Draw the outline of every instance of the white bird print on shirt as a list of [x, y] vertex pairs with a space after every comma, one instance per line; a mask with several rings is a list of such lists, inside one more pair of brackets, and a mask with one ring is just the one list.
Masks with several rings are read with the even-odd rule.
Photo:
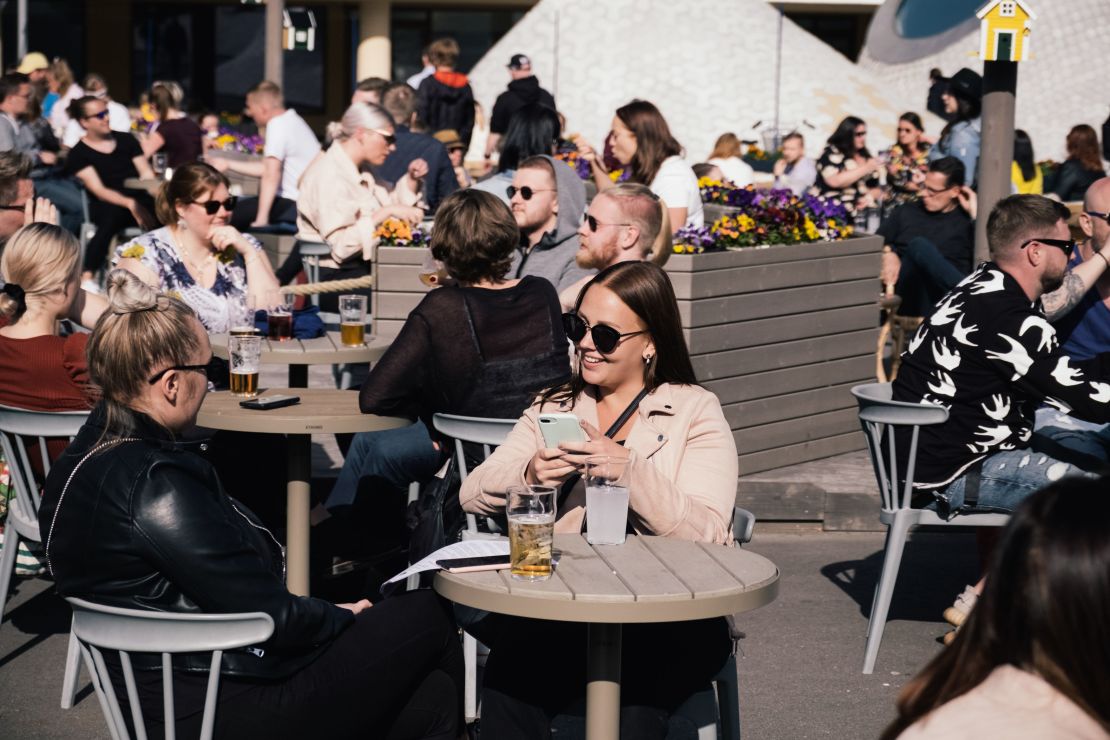
[[975, 281], [969, 288], [969, 292], [974, 295], [1000, 291], [1004, 289], [1004, 274], [996, 270], [986, 270], [987, 280]]
[[1033, 362], [1023, 345], [1007, 335], [999, 334], [998, 336], [1010, 345], [1010, 350], [1002, 353], [991, 350], [986, 351], [987, 358], [991, 360], [1000, 360], [1014, 366], [1015, 373], [1010, 380], [1016, 381], [1027, 373]]
[[1094, 393], [1090, 394], [1090, 398], [1096, 402], [1101, 403], [1106, 403], [1110, 402], [1110, 384], [1108, 384], [1096, 381], [1091, 381], [1090, 386], [1095, 389]]
[[976, 324], [968, 327], [962, 325], [963, 314], [957, 320], [952, 330], [953, 338], [958, 342], [965, 345], [973, 347], [979, 346], [971, 341], [969, 337], [973, 333], [977, 332], [978, 328]]
[[1046, 397], [1043, 402], [1055, 408], [1065, 414], [1069, 414], [1072, 409], [1069, 405], [1058, 399], [1051, 397]]
[[1061, 356], [1055, 368], [1052, 373], [1053, 378], [1062, 386], [1072, 386], [1079, 385], [1082, 381], [1076, 378], [1082, 378], [1082, 371], [1077, 368], [1071, 368], [1069, 365], [1069, 356]]
[[936, 370], [934, 372], [937, 380], [940, 384], [939, 386], [932, 383], [928, 383], [928, 388], [938, 394], [953, 397], [956, 391], [956, 388], [951, 377], [948, 373]]
[[943, 337], [939, 337], [933, 341], [932, 351], [935, 362], [946, 370], [953, 371], [959, 366], [961, 359], [959, 354], [949, 349], [949, 348]]
[[1023, 323], [1019, 331], [1019, 336], [1023, 336], [1030, 329], [1035, 328], [1040, 330], [1041, 334], [1037, 349], [1040, 351], [1052, 351], [1057, 346], [1056, 334], [1055, 329], [1042, 317], [1034, 315], [1028, 317]]
[[911, 338], [908, 344], [908, 353], [912, 355], [921, 344], [928, 332], [925, 326], [923, 324], [916, 333]]
[[992, 447], [1001, 443], [1010, 437], [1011, 433], [1011, 429], [1005, 425], [1000, 425], [992, 427], [988, 427], [980, 425], [974, 435], [987, 438], [981, 444], [987, 447]]
[[1000, 394], [996, 394], [991, 396], [991, 401], [994, 407], [988, 407], [987, 403], [982, 403], [981, 407], [986, 414], [991, 418], [997, 421], [1001, 421], [1008, 416], [1011, 406], [1010, 399]]
[[955, 286], [954, 290], [977, 280], [985, 269], [985, 264], [981, 264], [971, 273], [964, 278]]
[[954, 303], [956, 296], [951, 294], [946, 300], [937, 306], [937, 309], [929, 319], [929, 323], [934, 326], [943, 326], [955, 320], [959, 314], [962, 304], [957, 305]]

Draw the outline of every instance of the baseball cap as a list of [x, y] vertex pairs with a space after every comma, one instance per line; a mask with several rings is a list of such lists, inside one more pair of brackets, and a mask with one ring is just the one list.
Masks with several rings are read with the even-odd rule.
[[22, 74], [28, 74], [34, 71], [48, 68], [50, 65], [45, 55], [40, 52], [30, 52], [25, 55], [16, 71]]
[[459, 133], [453, 129], [444, 129], [434, 132], [433, 137], [442, 143], [447, 149], [460, 148], [466, 148], [461, 139]]
[[511, 58], [508, 67], [511, 69], [517, 70], [531, 66], [530, 58], [526, 55], [522, 54], [514, 54]]

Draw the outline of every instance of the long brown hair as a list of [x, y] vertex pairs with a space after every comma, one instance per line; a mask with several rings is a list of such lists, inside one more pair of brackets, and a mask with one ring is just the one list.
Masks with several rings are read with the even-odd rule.
[[1017, 508], [994, 554], [983, 595], [953, 642], [902, 690], [897, 703], [899, 717], [883, 732], [882, 740], [892, 740], [922, 716], [978, 686], [999, 666], [1010, 665], [1037, 674], [1078, 706], [1106, 731], [1110, 732], [1110, 682], [1105, 679], [1110, 660], [1110, 536], [1110, 496], [1106, 496], [1106, 479], [1066, 478], [1032, 495]]
[[636, 136], [637, 148], [630, 163], [630, 179], [649, 186], [654, 179], [663, 161], [669, 157], [683, 154], [683, 149], [671, 133], [669, 127], [657, 107], [648, 101], [635, 100], [616, 110], [616, 116]]
[[[698, 386], [683, 333], [675, 294], [668, 276], [661, 268], [650, 262], [623, 262], [612, 265], [601, 271], [581, 289], [573, 310], [577, 312], [588, 290], [595, 285], [608, 288], [643, 321], [654, 344], [656, 353], [653, 361], [644, 368], [644, 385], [651, 392], [664, 383]], [[558, 403], [567, 402], [572, 408], [575, 401], [586, 389], [588, 384], [582, 379], [580, 369], [576, 366], [569, 382], [545, 390], [541, 395], [541, 403], [553, 402]]]
[[1099, 150], [1099, 144], [1096, 132], [1092, 127], [1086, 124], [1081, 124], [1073, 127], [1069, 132], [1066, 139], [1066, 147], [1069, 159], [1077, 160], [1085, 170], [1103, 172], [1102, 162]]
[[190, 162], [174, 170], [172, 179], [162, 184], [157, 195], [155, 205], [155, 214], [161, 222], [167, 226], [177, 224], [179, 217], [175, 206], [180, 203], [192, 203], [205, 193], [214, 191], [221, 185], [229, 187], [229, 179], [209, 164], [202, 162]]
[[707, 159], [712, 159], [719, 158], [724, 159], [741, 156], [741, 141], [734, 133], [728, 132], [720, 136], [716, 141], [712, 151]]

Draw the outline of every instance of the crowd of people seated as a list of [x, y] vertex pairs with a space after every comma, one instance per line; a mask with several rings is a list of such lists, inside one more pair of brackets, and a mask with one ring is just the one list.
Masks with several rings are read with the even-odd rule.
[[[998, 687], [1067, 698], [1066, 721], [1108, 727], [1105, 689], [1084, 673], [1084, 658], [1044, 620], [1016, 629], [1005, 613], [1031, 607], [1106, 610], [1106, 581], [1083, 597], [1060, 586], [1058, 558], [1105, 559], [1098, 543], [1067, 539], [1080, 501], [1106, 527], [1090, 481], [1110, 463], [1110, 257], [1110, 190], [1091, 126], [1075, 126], [1067, 136], [1068, 160], [1042, 178], [1028, 136], [1015, 137], [1014, 194], [985, 212], [991, 260], [973, 263], [982, 79], [966, 68], [937, 83], [935, 106], [947, 123], [935, 137], [913, 111], [897, 119], [897, 144], [887, 153], [871, 153], [867, 121], [846, 115], [813, 159], [800, 132], [789, 132], [764, 172], [755, 172], [738, 135], [725, 133], [697, 166], [653, 102], [635, 99], [615, 110], [604, 147], [564, 139], [565, 124], [522, 53], [510, 57], [508, 88], [494, 107], [483, 167], [471, 169], [462, 157], [475, 133], [475, 104], [454, 40], [429, 45], [424, 71], [408, 83], [362, 80], [339, 120], [320, 138], [269, 80], [246, 92], [246, 112], [262, 134], [260, 157], [232, 157], [210, 146], [219, 121], [196, 114], [180, 84], [158, 81], [144, 96], [150, 119], [134, 134], [98, 74], [77, 83], [68, 65], [31, 54], [0, 83], [0, 404], [45, 411], [88, 410], [90, 418], [74, 442], [52, 441], [53, 468], [42, 484], [41, 521], [59, 593], [119, 606], [185, 612], [263, 611], [274, 617], [275, 634], [262, 648], [228, 655], [218, 717], [220, 734], [355, 735], [456, 739], [461, 731], [462, 677], [456, 612], [426, 589], [371, 603], [358, 593], [343, 604], [287, 592], [281, 542], [245, 504], [219, 462], [234, 453], [232, 437], [211, 437], [211, 455], [200, 448], [195, 420], [206, 393], [220, 385], [208, 335], [224, 333], [303, 271], [299, 251], [275, 271], [258, 236], [277, 233], [327, 245], [318, 269], [322, 282], [371, 275], [386, 221], [432, 222], [430, 253], [442, 272], [357, 390], [361, 412], [412, 419], [405, 428], [354, 435], [334, 485], [311, 512], [317, 539], [388, 490], [429, 483], [448, 470], [453, 442], [433, 427], [435, 413], [516, 420], [505, 442], [450, 490], [461, 511], [502, 518], [508, 487], [524, 482], [563, 489], [554, 530], [581, 532], [587, 503], [581, 472], [588, 455], [618, 455], [630, 459], [629, 532], [729, 546], [738, 472], [736, 442], [719, 400], [695, 377], [666, 263], [677, 230], [707, 225], [698, 178], [835, 199], [857, 220], [874, 212], [884, 245], [879, 277], [901, 297], [886, 308], [921, 318], [892, 389], [896, 400], [944, 405], [950, 419], [920, 432], [918, 503], [951, 515], [977, 507], [1016, 513], [985, 578], [956, 599], [952, 648], [909, 685], [887, 737], [935, 737], [965, 714], [984, 713]], [[585, 626], [471, 614], [461, 625], [490, 648], [482, 692], [482, 734], [491, 738], [548, 738], [552, 720], [583, 697]], [[664, 738], [671, 713], [718, 672], [732, 646], [724, 618], [624, 630], [621, 737]], [[206, 680], [188, 658], [175, 670], [179, 730], [198, 725]], [[587, 440], [547, 448], [536, 422], [540, 412], [573, 412]], [[138, 683], [150, 731], [163, 729], [156, 665], [139, 662]], [[1082, 244], [1070, 240], [1067, 207], [1035, 190], [1082, 203]], [[537, 629], [551, 652], [542, 672], [527, 671]], [[234, 196], [227, 172], [258, 179], [257, 197]], [[584, 176], [557, 156], [569, 146], [589, 167]], [[133, 183], [162, 178], [156, 197]], [[336, 311], [336, 294], [322, 295], [321, 310]]]

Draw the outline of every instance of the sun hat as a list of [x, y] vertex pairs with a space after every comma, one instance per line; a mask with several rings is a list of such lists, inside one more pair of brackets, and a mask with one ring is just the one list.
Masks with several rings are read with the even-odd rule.
[[454, 129], [443, 129], [434, 133], [433, 137], [442, 143], [449, 150], [457, 148], [465, 148], [465, 144], [461, 140], [459, 133]]

